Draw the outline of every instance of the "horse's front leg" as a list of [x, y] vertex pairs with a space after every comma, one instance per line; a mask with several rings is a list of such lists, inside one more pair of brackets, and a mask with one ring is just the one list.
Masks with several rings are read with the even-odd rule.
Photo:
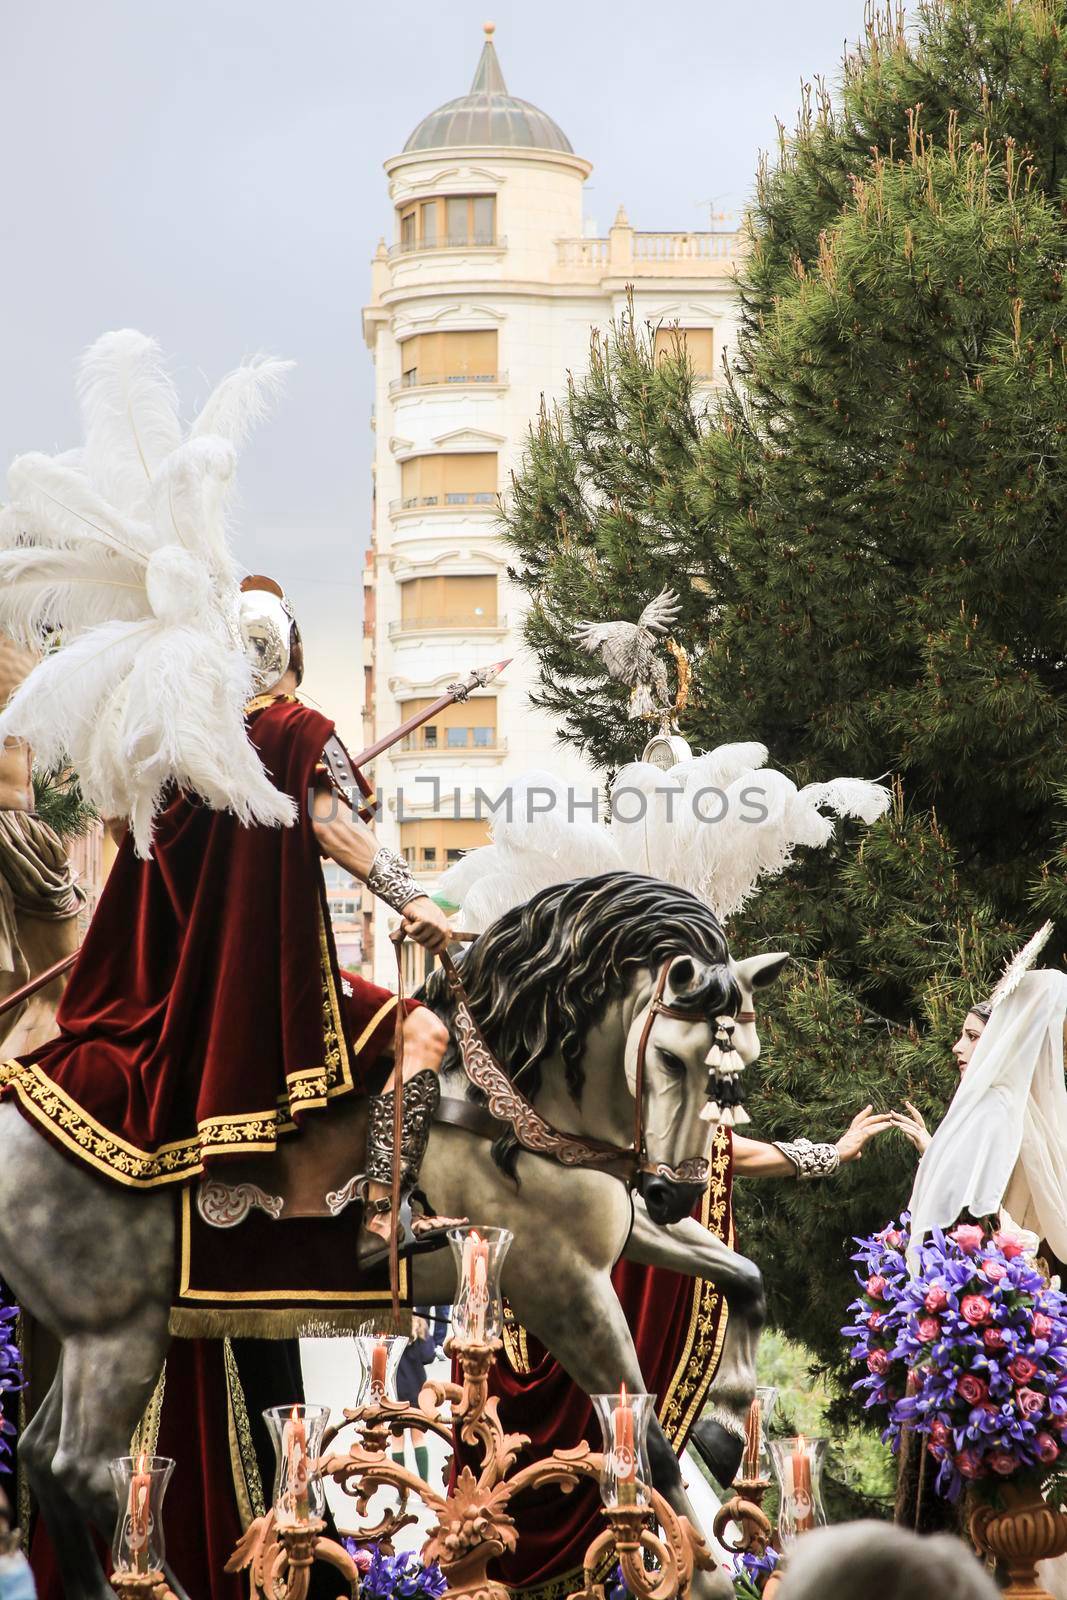
[[733, 1250], [693, 1218], [665, 1227], [652, 1223], [640, 1201], [635, 1206], [634, 1226], [624, 1254], [627, 1259], [713, 1281], [725, 1296], [730, 1312], [718, 1367], [709, 1390], [710, 1409], [693, 1430], [693, 1440], [711, 1471], [724, 1488], [732, 1483], [742, 1458], [746, 1418], [755, 1391], [757, 1343], [766, 1316], [761, 1273], [756, 1265]]
[[[533, 1332], [586, 1394], [618, 1392], [621, 1382], [635, 1393], [646, 1388], [629, 1328], [607, 1272], [598, 1274], [554, 1281], [551, 1296], [532, 1282], [524, 1291], [515, 1284], [509, 1293], [518, 1319]], [[653, 1417], [648, 1434], [649, 1464], [654, 1485], [679, 1514], [686, 1516], [695, 1528], [699, 1528], [698, 1518], [685, 1492], [678, 1458], [667, 1440], [657, 1418]], [[733, 1595], [733, 1586], [723, 1569], [695, 1574], [692, 1593], [700, 1600], [718, 1600]]]

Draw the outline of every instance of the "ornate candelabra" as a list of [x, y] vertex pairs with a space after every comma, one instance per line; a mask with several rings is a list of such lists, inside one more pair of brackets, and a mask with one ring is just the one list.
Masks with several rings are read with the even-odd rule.
[[[439, 1561], [450, 1594], [468, 1600], [507, 1600], [508, 1590], [487, 1575], [490, 1562], [516, 1546], [518, 1536], [509, 1509], [516, 1496], [536, 1486], [556, 1482], [565, 1493], [583, 1481], [599, 1482], [607, 1525], [585, 1552], [583, 1585], [572, 1600], [604, 1600], [597, 1574], [615, 1551], [629, 1591], [640, 1600], [684, 1600], [695, 1570], [711, 1568], [711, 1556], [703, 1537], [649, 1485], [644, 1442], [651, 1397], [625, 1394], [596, 1397], [606, 1445], [599, 1453], [583, 1443], [516, 1471], [515, 1464], [529, 1437], [504, 1431], [487, 1386], [500, 1347], [503, 1313], [498, 1274], [512, 1236], [505, 1230], [461, 1228], [449, 1235], [460, 1272], [453, 1307], [454, 1336], [445, 1347], [461, 1367], [462, 1383], [429, 1381], [414, 1407], [391, 1397], [382, 1381], [388, 1358], [364, 1360], [364, 1390], [359, 1407], [344, 1412], [345, 1422], [325, 1435], [323, 1456], [309, 1463], [306, 1521], [279, 1519], [279, 1504], [249, 1529], [226, 1569], [250, 1568], [253, 1591], [265, 1600], [304, 1600], [311, 1561], [325, 1558], [356, 1584], [352, 1560], [323, 1534], [322, 1522], [311, 1515], [323, 1476], [334, 1480], [354, 1501], [361, 1520], [369, 1516], [372, 1497], [383, 1487], [397, 1491], [398, 1503], [356, 1534], [360, 1541], [391, 1541], [401, 1528], [418, 1520], [407, 1508], [414, 1497], [436, 1518], [422, 1551], [424, 1561]], [[410, 1429], [431, 1432], [450, 1444], [454, 1434], [481, 1459], [477, 1471], [465, 1463], [448, 1488], [436, 1488], [387, 1454], [390, 1440]]]

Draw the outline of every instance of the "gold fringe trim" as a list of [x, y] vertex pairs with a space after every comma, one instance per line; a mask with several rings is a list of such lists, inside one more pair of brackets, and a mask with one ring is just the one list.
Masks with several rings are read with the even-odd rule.
[[363, 1334], [368, 1336], [394, 1334], [411, 1335], [411, 1309], [403, 1309], [396, 1319], [386, 1303], [380, 1311], [324, 1312], [317, 1313], [298, 1308], [282, 1310], [171, 1308], [168, 1330], [174, 1338], [249, 1338], [280, 1339], [332, 1337]]

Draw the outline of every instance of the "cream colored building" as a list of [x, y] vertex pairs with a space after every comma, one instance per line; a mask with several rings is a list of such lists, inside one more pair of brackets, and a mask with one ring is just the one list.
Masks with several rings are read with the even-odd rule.
[[[661, 327], [661, 343], [680, 327], [698, 373], [711, 383], [732, 340], [735, 312], [733, 270], [740, 244], [737, 232], [636, 232], [621, 207], [607, 236], [592, 236], [583, 216], [583, 188], [592, 168], [547, 114], [507, 93], [489, 25], [470, 93], [441, 106], [418, 124], [401, 153], [384, 163], [395, 213], [395, 242], [377, 250], [363, 328], [376, 368], [373, 552], [366, 570], [365, 678], [368, 738], [396, 726], [471, 668], [511, 656], [511, 664], [490, 688], [446, 712], [375, 765], [382, 841], [401, 851], [429, 888], [450, 859], [485, 838], [491, 815], [482, 797], [495, 798], [511, 779], [532, 767], [549, 768], [589, 796], [594, 781], [573, 752], [558, 747], [552, 721], [528, 704], [538, 665], [521, 641], [524, 595], [506, 577], [509, 553], [499, 534], [498, 502], [520, 460], [530, 419], [587, 365], [590, 333], [622, 315], [631, 290], [637, 318]], [[372, 940], [374, 976], [387, 983], [394, 968], [386, 917], [378, 916]]]

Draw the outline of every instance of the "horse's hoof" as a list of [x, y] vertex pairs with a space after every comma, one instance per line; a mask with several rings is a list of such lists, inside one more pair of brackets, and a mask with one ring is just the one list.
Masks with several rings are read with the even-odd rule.
[[720, 1486], [724, 1491], [732, 1485], [740, 1466], [745, 1442], [713, 1418], [705, 1417], [695, 1425], [690, 1435], [690, 1443]]

